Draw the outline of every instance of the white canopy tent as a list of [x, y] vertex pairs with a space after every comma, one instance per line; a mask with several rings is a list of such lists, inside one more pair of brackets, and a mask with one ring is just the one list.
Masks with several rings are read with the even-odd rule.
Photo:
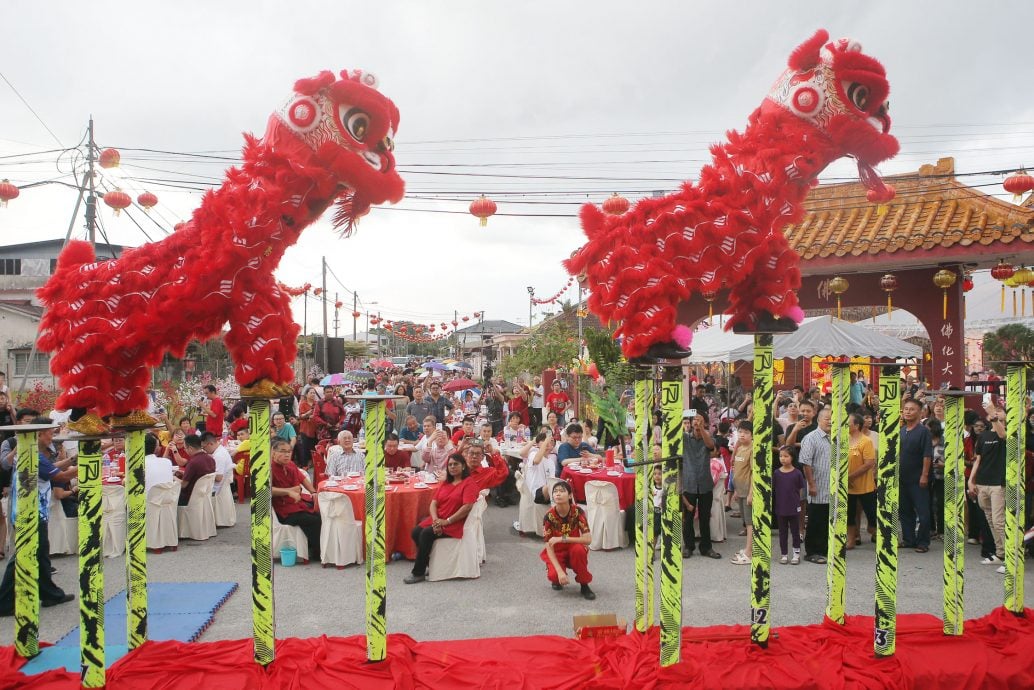
[[[807, 317], [795, 333], [775, 335], [773, 345], [775, 358], [789, 358], [834, 356], [888, 358], [918, 358], [923, 355], [920, 347], [829, 316]], [[713, 327], [695, 332], [691, 348], [693, 353], [686, 361], [693, 363], [749, 361], [753, 359], [754, 339], [753, 335], [740, 335], [725, 331], [712, 319]]]

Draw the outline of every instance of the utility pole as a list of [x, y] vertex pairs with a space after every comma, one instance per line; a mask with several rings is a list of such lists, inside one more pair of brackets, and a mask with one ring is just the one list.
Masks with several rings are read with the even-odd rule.
[[532, 314], [534, 298], [534, 287], [528, 286], [527, 290], [529, 294], [529, 330], [532, 326]]
[[358, 310], [357, 308], [358, 298], [357, 293], [353, 293], [353, 342], [357, 340], [357, 319], [354, 315]]
[[327, 268], [325, 256], [322, 259], [322, 291], [321, 296], [322, 300], [323, 322], [323, 346], [322, 361], [324, 374], [329, 373], [328, 332], [327, 295], [326, 282], [327, 284]]
[[95, 184], [95, 170], [94, 166], [95, 160], [94, 124], [92, 114], [89, 119], [88, 132], [88, 174], [89, 194], [87, 197], [85, 216], [88, 236], [88, 241], [93, 245], [96, 240], [96, 207]]
[[334, 323], [334, 330], [335, 338], [339, 337], [338, 336], [339, 322], [339, 309], [337, 308], [338, 298], [338, 292], [335, 292], [335, 296]]
[[455, 352], [454, 356], [458, 359], [462, 359], [460, 355], [460, 351], [458, 329], [458, 310], [454, 310], [454, 317], [453, 321], [454, 327]]
[[308, 359], [309, 339], [307, 333], [307, 312], [309, 293], [307, 285], [303, 295], [303, 344], [302, 348], [303, 368], [303, 381], [308, 384]]

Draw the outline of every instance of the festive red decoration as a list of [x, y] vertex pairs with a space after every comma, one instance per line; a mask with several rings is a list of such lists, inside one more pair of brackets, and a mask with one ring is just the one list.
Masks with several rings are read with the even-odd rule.
[[322, 295], [324, 289], [320, 288], [315, 288], [313, 291], [313, 295], [318, 297]]
[[156, 195], [147, 191], [146, 191], [138, 195], [137, 200], [138, 205], [142, 207], [146, 211], [147, 211], [158, 203], [158, 199]]
[[120, 166], [120, 154], [118, 150], [111, 148], [101, 151], [98, 162], [101, 168], [108, 169]]
[[334, 307], [337, 311], [338, 310], [342, 308], [344, 303], [341, 301], [337, 301], [334, 303]]
[[588, 306], [602, 321], [616, 324], [626, 358], [644, 356], [652, 345], [672, 341], [678, 305], [694, 293], [730, 287], [728, 328], [741, 323], [751, 331], [764, 314], [799, 322], [804, 318], [795, 292], [801, 285], [799, 258], [786, 241], [783, 228], [804, 218], [803, 200], [820, 172], [836, 159], [849, 155], [857, 160], [863, 186], [881, 191], [885, 186], [871, 167], [897, 153], [898, 141], [891, 135], [886, 103], [889, 88], [883, 67], [847, 38], [829, 42], [826, 31], [820, 31], [795, 51], [789, 68], [780, 76], [742, 134], [731, 131], [728, 142], [712, 146], [713, 162], [702, 169], [696, 185], [687, 183], [668, 197], [644, 199], [624, 216], [608, 216], [593, 204], [582, 207], [581, 220], [588, 242], [563, 264], [574, 277], [584, 273], [590, 292]]
[[458, 326], [458, 322], [454, 320], [454, 321], [451, 322], [453, 327], [456, 328], [454, 327]]
[[1006, 191], [1014, 194], [1014, 200], [1018, 202], [1022, 197], [1022, 195], [1034, 189], [1034, 177], [1023, 171], [1010, 176], [1004, 181], [1003, 186]]
[[358, 311], [353, 311], [352, 314], [354, 319], [358, 319], [361, 315], [362, 314]]
[[573, 277], [558, 291], [551, 297], [542, 299], [533, 297], [530, 298], [532, 303], [537, 305], [550, 304], [554, 304], [571, 286], [573, 281]]
[[119, 215], [120, 211], [128, 207], [132, 204], [132, 199], [128, 194], [118, 189], [104, 193], [103, 199], [105, 204], [114, 209], [115, 215]]
[[1005, 281], [1010, 280], [1015, 272], [1014, 267], [1002, 260], [991, 269], [991, 274], [994, 279], [1004, 282], [1001, 289], [1001, 311], [1005, 312]]
[[469, 212], [480, 219], [480, 225], [483, 227], [487, 225], [488, 218], [495, 214], [497, 210], [497, 204], [483, 194], [477, 199], [470, 204]]
[[[328, 70], [313, 78], [299, 80], [288, 103], [271, 116], [262, 140], [246, 134], [241, 166], [229, 169], [222, 187], [206, 195], [186, 226], [162, 240], [125, 251], [118, 260], [97, 262], [90, 243], [68, 242], [48, 283], [38, 293], [46, 309], [39, 329], [39, 350], [54, 353], [50, 364], [64, 391], [57, 404], [63, 409], [94, 407], [99, 415], [147, 409], [151, 371], [168, 351], [181, 357], [189, 341], [218, 337], [229, 320], [224, 342], [236, 364], [235, 376], [240, 385], [285, 390], [293, 379], [298, 327], [293, 321], [289, 295], [279, 289], [273, 276], [284, 253], [330, 204], [338, 204], [334, 222], [346, 234], [371, 205], [402, 199], [404, 185], [395, 168], [391, 137], [398, 127], [398, 112], [393, 103], [376, 90], [376, 79], [362, 72], [343, 73], [341, 80]], [[338, 106], [350, 107], [346, 118]]]
[[469, 317], [468, 316], [464, 316], [460, 319], [464, 322], [468, 322], [469, 321]]
[[481, 318], [483, 312], [474, 312], [473, 315], [476, 318]]
[[5, 207], [9, 201], [18, 197], [21, 191], [7, 179], [3, 179], [0, 183], [0, 207]]
[[621, 215], [628, 211], [630, 204], [628, 200], [615, 192], [612, 196], [605, 200], [602, 205], [603, 211], [610, 215]]
[[968, 292], [972, 290], [974, 286], [974, 282], [969, 274], [966, 274], [963, 280], [962, 284], [962, 288], [964, 292]]

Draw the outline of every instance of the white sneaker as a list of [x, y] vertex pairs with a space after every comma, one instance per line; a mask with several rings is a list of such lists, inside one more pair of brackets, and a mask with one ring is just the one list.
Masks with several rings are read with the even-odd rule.
[[999, 563], [1002, 561], [993, 554], [981, 560], [981, 564], [988, 565]]
[[779, 562], [782, 564], [787, 564], [788, 562], [788, 556], [784, 554], [785, 555], [782, 555]]
[[1000, 574], [1005, 574], [1006, 570], [1006, 569], [1004, 565], [999, 567], [995, 571]]
[[520, 522], [519, 520], [513, 522], [513, 529], [518, 532], [520, 532]]
[[975, 545], [980, 544], [978, 540], [974, 538], [968, 538], [966, 541], [967, 544]]
[[741, 550], [731, 559], [731, 563], [738, 565], [748, 565], [751, 563], [751, 559]]
[[800, 562], [800, 556], [799, 552], [794, 552], [794, 553], [790, 562], [793, 565], [798, 565]]

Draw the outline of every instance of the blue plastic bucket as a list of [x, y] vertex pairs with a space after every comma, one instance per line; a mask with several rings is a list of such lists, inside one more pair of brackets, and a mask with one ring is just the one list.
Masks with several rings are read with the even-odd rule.
[[295, 566], [296, 562], [297, 554], [296, 548], [292, 546], [283, 546], [280, 550], [281, 565], [287, 567]]

